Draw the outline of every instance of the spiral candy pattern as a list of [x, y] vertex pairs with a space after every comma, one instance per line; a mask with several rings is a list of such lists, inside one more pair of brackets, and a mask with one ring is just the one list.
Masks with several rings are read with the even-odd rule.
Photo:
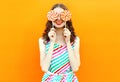
[[[59, 14], [55, 11], [53, 10], [52, 10], [48, 12], [47, 17], [49, 21], [56, 21], [54, 20], [58, 19]], [[60, 16], [63, 21], [67, 21], [71, 19], [71, 15], [70, 11], [66, 10], [64, 10], [64, 11], [60, 13]]]
[[61, 13], [61, 19], [65, 21], [67, 21], [71, 19], [71, 15], [70, 11], [66, 10], [65, 11]]
[[48, 12], [47, 17], [49, 21], [55, 21], [58, 17], [58, 13], [53, 10], [52, 10]]

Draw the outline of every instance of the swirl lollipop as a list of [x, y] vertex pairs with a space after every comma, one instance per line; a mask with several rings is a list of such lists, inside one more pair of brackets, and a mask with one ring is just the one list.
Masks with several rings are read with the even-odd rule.
[[47, 17], [49, 21], [55, 21], [58, 17], [58, 13], [53, 10], [52, 10], [48, 12]]
[[62, 20], [67, 21], [71, 19], [71, 15], [70, 11], [66, 10], [63, 12], [61, 12], [61, 16]]

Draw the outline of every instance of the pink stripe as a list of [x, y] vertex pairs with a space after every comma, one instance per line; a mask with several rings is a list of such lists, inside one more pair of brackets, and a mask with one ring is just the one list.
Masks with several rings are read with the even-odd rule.
[[58, 52], [62, 52], [60, 51], [66, 48], [64, 47], [60, 49], [56, 52], [52, 54], [53, 56], [57, 54]]
[[64, 76], [60, 82], [65, 82], [66, 80], [66, 76]]
[[56, 73], [61, 69], [65, 67], [68, 63], [66, 63], [66, 64], [56, 70], [54, 73]]
[[68, 69], [70, 69], [70, 65], [67, 67], [62, 71], [59, 73], [63, 73]]
[[59, 47], [54, 48], [53, 52], [54, 50], [54, 52], [59, 49], [63, 47], [61, 46]]
[[76, 82], [77, 79], [76, 76], [73, 76], [73, 81], [71, 82]]
[[66, 47], [62, 48], [60, 48], [62, 49], [57, 52], [52, 54], [52, 58], [53, 57], [57, 55], [61, 55], [61, 52], [65, 51]]
[[52, 57], [53, 59], [59, 56], [63, 53], [66, 52], [66, 49], [63, 49], [57, 53], [53, 56]]
[[57, 57], [58, 57], [62, 54], [66, 52], [66, 49], [65, 49], [63, 50], [62, 50], [57, 53], [53, 55], [52, 56], [52, 60]]
[[64, 82], [65, 79], [64, 78], [63, 76], [60, 82]]
[[70, 64], [68, 62], [67, 65], [63, 67], [58, 71], [57, 72], [57, 73], [61, 73], [62, 70], [62, 72], [65, 71], [67, 70], [64, 68], [69, 68]]
[[45, 81], [50, 81], [53, 76], [54, 75], [49, 75], [46, 79]]
[[[64, 69], [60, 69], [59, 73], [63, 73], [65, 72], [67, 67], [67, 70], [69, 68], [68, 64], [65, 68], [64, 66]], [[64, 72], [63, 72], [63, 71], [64, 71]]]
[[60, 73], [64, 73], [67, 69], [70, 69], [70, 65], [67, 66], [67, 67], [60, 71]]
[[60, 51], [62, 49], [66, 47], [66, 46], [63, 47], [58, 49], [53, 52], [53, 55]]

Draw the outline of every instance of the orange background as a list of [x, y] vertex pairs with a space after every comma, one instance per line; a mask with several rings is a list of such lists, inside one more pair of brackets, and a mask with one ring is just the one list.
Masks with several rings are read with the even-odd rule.
[[40, 56], [39, 52], [38, 39], [42, 34], [45, 28], [45, 24], [47, 19], [45, 14], [51, 9], [52, 5], [58, 2], [63, 3], [68, 7], [72, 14], [72, 19], [76, 34], [81, 38], [80, 46], [81, 66], [79, 70], [76, 74], [79, 80], [79, 82], [120, 82], [120, 1], [118, 0], [64, 0], [4, 0], [0, 2], [0, 82], [40, 82], [41, 78], [43, 74], [40, 67]]

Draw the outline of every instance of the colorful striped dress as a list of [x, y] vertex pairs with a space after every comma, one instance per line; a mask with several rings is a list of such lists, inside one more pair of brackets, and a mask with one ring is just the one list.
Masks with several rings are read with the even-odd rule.
[[[74, 72], [72, 72], [72, 68], [71, 68], [69, 59], [68, 55], [67, 46], [66, 44], [62, 45], [58, 44], [60, 43], [55, 43], [54, 46], [52, 57], [50, 66], [48, 70], [50, 71], [46, 73], [45, 72], [42, 78], [42, 82], [78, 82], [78, 80]], [[48, 54], [48, 52], [50, 45], [50, 40], [46, 45], [46, 49], [45, 47], [46, 51], [46, 54]], [[74, 44], [70, 44], [72, 45], [72, 49], [74, 49]]]

